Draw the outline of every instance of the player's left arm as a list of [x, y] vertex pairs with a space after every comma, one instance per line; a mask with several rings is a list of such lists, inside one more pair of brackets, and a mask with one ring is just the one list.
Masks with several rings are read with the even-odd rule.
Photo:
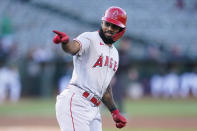
[[102, 101], [109, 110], [110, 112], [117, 109], [116, 105], [115, 104], [112, 92], [112, 87], [109, 83], [109, 85], [106, 91], [103, 96]]
[[116, 123], [116, 127], [118, 128], [122, 128], [122, 127], [126, 126], [126, 124], [127, 122], [125, 117], [121, 115], [115, 104], [113, 97], [112, 89], [112, 85], [111, 87], [110, 83], [107, 89], [102, 98], [102, 101], [109, 110], [111, 112], [113, 119]]

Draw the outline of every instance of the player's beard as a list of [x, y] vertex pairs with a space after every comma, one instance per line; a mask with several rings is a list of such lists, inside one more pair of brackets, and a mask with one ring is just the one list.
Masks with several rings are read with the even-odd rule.
[[107, 44], [112, 44], [116, 41], [113, 41], [112, 37], [108, 38], [106, 37], [102, 29], [103, 28], [100, 28], [99, 33], [99, 34], [103, 41]]

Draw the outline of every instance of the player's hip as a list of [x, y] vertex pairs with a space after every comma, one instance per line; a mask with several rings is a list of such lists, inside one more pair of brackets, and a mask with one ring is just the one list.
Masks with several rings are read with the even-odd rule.
[[67, 116], [69, 116], [71, 113], [73, 116], [74, 117], [80, 117], [80, 118], [85, 120], [90, 121], [94, 118], [91, 117], [94, 116], [99, 113], [99, 108], [96, 106], [92, 106], [92, 103], [87, 100], [81, 96], [79, 95], [81, 94], [76, 91], [70, 90], [71, 89], [66, 89], [61, 94], [57, 96], [56, 105], [56, 115], [59, 116], [58, 114], [60, 114], [60, 117], [63, 114]]

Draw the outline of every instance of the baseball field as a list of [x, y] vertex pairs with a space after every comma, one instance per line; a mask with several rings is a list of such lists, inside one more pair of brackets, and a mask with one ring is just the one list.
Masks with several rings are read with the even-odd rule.
[[[128, 126], [120, 131], [197, 131], [197, 100], [192, 98], [184, 100], [180, 99], [175, 100], [173, 99], [163, 100], [165, 99], [157, 99], [157, 100], [149, 98], [145, 98], [138, 100], [126, 100], [124, 104], [125, 106], [125, 115], [128, 119]], [[23, 99], [16, 103], [15, 104], [8, 102], [0, 105], [0, 131], [59, 131], [59, 128], [55, 118], [55, 98], [51, 99]], [[101, 106], [102, 115], [103, 121], [103, 131], [119, 131], [119, 129], [116, 129], [109, 113], [106, 109]]]

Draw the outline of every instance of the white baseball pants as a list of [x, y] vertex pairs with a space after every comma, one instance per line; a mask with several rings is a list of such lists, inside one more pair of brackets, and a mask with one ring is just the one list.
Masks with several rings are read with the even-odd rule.
[[57, 96], [56, 105], [56, 117], [59, 125], [61, 129], [61, 131], [102, 131], [101, 115], [100, 114], [99, 108], [82, 96], [83, 90], [82, 90], [77, 87], [69, 85], [69, 87], [64, 90], [61, 94]]

